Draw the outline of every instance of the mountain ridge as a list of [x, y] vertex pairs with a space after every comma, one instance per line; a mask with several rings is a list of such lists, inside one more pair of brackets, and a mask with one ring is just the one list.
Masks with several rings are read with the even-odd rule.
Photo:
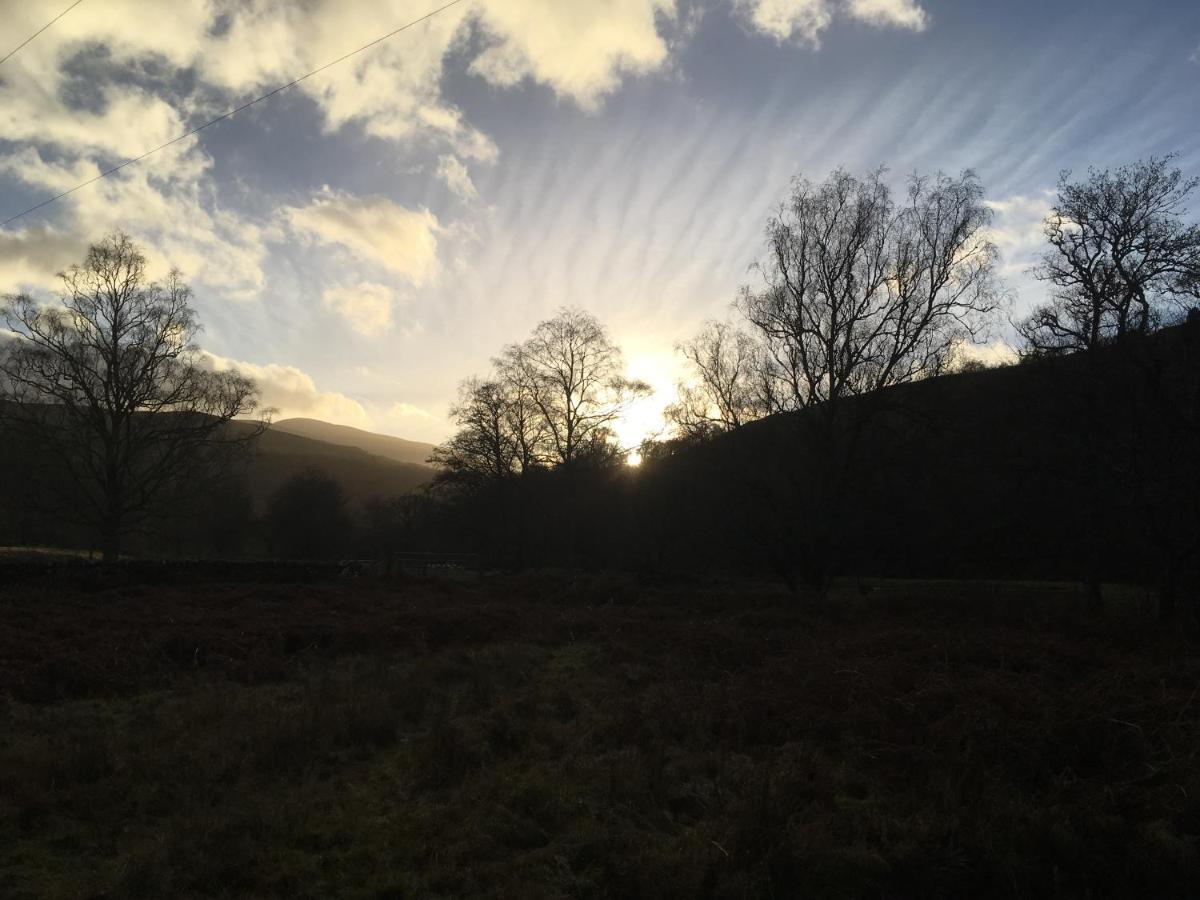
[[287, 434], [338, 446], [358, 448], [368, 454], [401, 463], [428, 466], [428, 459], [434, 448], [434, 444], [385, 435], [349, 426], [334, 424], [317, 419], [302, 417], [293, 417], [271, 423], [269, 431], [279, 434]]

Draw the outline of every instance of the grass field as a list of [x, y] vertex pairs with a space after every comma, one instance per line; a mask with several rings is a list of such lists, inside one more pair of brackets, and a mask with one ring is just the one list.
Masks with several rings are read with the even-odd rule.
[[814, 609], [764, 586], [644, 586], [626, 578], [563, 576], [453, 583], [141, 586], [85, 592], [36, 583], [0, 589], [0, 893], [7, 897], [361, 896], [640, 897], [1194, 896], [1200, 859], [1200, 661], [1191, 644], [1139, 628], [1138, 597], [1124, 594], [1113, 618], [1085, 623], [1068, 592], [866, 584]]

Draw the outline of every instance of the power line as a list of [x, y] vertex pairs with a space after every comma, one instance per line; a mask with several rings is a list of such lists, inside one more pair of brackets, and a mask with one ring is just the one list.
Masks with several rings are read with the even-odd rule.
[[24, 47], [31, 42], [43, 32], [49, 28], [82, 2], [82, 0], [74, 0], [76, 1], [62, 11], [53, 19], [29, 37], [0, 60], [0, 65], [2, 65]]
[[46, 200], [0, 222], [1, 227], [53, 203], [120, 170], [137, 163], [156, 153], [276, 95], [304, 81], [429, 19], [464, 1], [451, 0], [442, 6], [362, 46], [252, 100], [135, 157], [125, 161]]

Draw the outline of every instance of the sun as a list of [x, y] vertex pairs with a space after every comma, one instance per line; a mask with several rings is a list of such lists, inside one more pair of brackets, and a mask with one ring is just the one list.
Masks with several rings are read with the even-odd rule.
[[665, 408], [677, 399], [675, 385], [679, 375], [677, 362], [672, 354], [647, 352], [635, 355], [629, 359], [627, 367], [628, 377], [645, 381], [654, 390], [652, 394], [631, 404], [614, 424], [614, 431], [620, 445], [626, 452], [626, 463], [632, 466], [640, 465], [642, 457], [638, 449], [645, 440], [661, 438], [666, 432], [667, 425], [663, 415]]

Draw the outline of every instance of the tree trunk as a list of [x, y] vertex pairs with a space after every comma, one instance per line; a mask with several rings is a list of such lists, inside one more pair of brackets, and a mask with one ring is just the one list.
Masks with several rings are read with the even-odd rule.
[[108, 511], [101, 526], [100, 543], [103, 562], [114, 562], [118, 560], [121, 547], [121, 540], [123, 532], [123, 521], [122, 508], [119, 492], [110, 485], [108, 492]]
[[1162, 625], [1172, 625], [1176, 619], [1178, 591], [1178, 579], [1173, 568], [1169, 568], [1160, 583], [1158, 590], [1158, 622]]
[[103, 562], [114, 562], [119, 559], [121, 538], [119, 526], [112, 523], [106, 523], [101, 539], [101, 554]]

